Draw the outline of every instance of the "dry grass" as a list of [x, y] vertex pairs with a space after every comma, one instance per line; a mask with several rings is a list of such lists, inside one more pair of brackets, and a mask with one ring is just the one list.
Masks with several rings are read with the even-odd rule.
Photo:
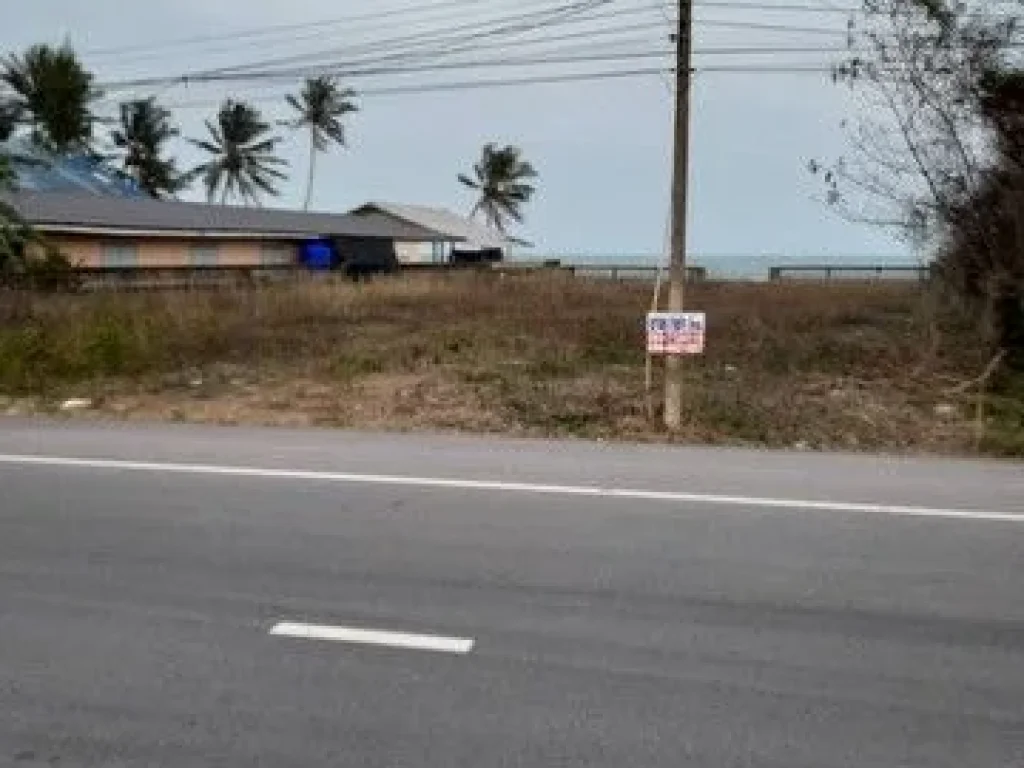
[[[548, 275], [501, 278], [490, 274], [384, 279], [364, 286], [322, 281], [235, 292], [33, 298], [0, 328], [0, 388], [12, 409], [45, 408], [71, 395], [94, 398], [97, 414], [196, 421], [498, 432], [510, 434], [647, 440], [667, 438], [644, 414], [642, 319], [650, 300], [649, 287]], [[930, 297], [917, 286], [884, 284], [776, 285], [709, 284], [694, 287], [687, 302], [710, 315], [709, 354], [687, 363], [687, 428], [674, 439], [699, 442], [960, 453], [976, 449], [970, 400], [945, 394], [959, 382], [974, 377], [986, 364], [967, 326], [936, 314]], [[1024, 453], [1024, 429], [1012, 404], [998, 407], [988, 451]]]

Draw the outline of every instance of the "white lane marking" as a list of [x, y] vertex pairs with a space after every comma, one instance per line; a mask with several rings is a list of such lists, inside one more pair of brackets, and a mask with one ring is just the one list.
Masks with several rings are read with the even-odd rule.
[[903, 516], [1024, 523], [1024, 513], [1003, 512], [977, 509], [959, 509], [836, 501], [808, 500], [685, 492], [545, 484], [449, 478], [439, 478], [230, 466], [137, 461], [114, 459], [91, 459], [25, 455], [0, 454], [0, 464], [177, 474], [183, 474], [294, 480], [331, 483], [376, 485], [606, 498], [675, 503], [693, 503], [745, 507], [774, 508], [792, 510], [826, 511]]
[[301, 639], [327, 641], [363, 645], [368, 645], [463, 655], [470, 653], [474, 646], [474, 640], [470, 638], [451, 637], [365, 629], [342, 626], [319, 625], [289, 622], [280, 622], [270, 630], [269, 635]]

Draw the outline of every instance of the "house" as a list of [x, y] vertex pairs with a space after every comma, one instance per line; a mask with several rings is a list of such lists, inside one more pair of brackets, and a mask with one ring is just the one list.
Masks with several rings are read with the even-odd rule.
[[327, 247], [334, 255], [334, 263], [369, 261], [379, 265], [397, 263], [397, 249], [404, 243], [449, 242], [451, 235], [380, 213], [366, 212], [360, 215], [313, 213], [267, 208], [248, 208], [106, 195], [77, 191], [22, 191], [4, 196], [26, 220], [77, 267], [148, 268], [223, 266], [268, 266], [301, 263], [313, 246]]
[[3, 196], [39, 231], [75, 265], [84, 268], [161, 268], [231, 266], [248, 267], [303, 263], [313, 267], [366, 264], [377, 267], [419, 262], [450, 263], [454, 256], [501, 258], [506, 249], [529, 244], [500, 234], [466, 217], [441, 208], [387, 203], [368, 203], [346, 214], [310, 213], [270, 208], [247, 208], [152, 199], [139, 190], [134, 181], [99, 158], [88, 154], [60, 156], [46, 152], [27, 139], [16, 137], [0, 144], [0, 151], [10, 159], [20, 191]]
[[418, 241], [406, 240], [396, 243], [396, 254], [401, 263], [448, 263], [460, 252], [491, 252], [500, 259], [508, 249], [531, 246], [528, 242], [507, 236], [466, 217], [442, 208], [382, 202], [370, 202], [349, 212], [351, 216], [390, 222], [396, 225], [413, 226], [435, 233], [435, 237], [428, 240]]

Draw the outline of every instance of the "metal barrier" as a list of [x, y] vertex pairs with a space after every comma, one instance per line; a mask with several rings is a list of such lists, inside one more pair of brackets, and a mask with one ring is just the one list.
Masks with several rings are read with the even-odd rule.
[[[542, 262], [508, 262], [494, 265], [494, 269], [505, 273], [526, 272], [541, 270], [556, 270], [576, 276], [616, 280], [654, 280], [660, 269], [666, 280], [668, 276], [668, 268], [649, 265], [623, 264], [563, 264], [555, 260]], [[689, 266], [687, 270], [687, 279], [692, 282], [700, 282], [707, 279], [707, 269], [700, 266]]]
[[[624, 264], [575, 264], [564, 267], [574, 275], [590, 277], [607, 278], [615, 281], [622, 280], [654, 280], [660, 270], [664, 278], [668, 278], [668, 268], [653, 266], [643, 266]], [[691, 282], [704, 282], [707, 278], [707, 270], [700, 266], [688, 266], [687, 271], [687, 280]]]
[[770, 281], [775, 282], [785, 280], [787, 275], [792, 275], [794, 279], [820, 279], [828, 281], [834, 278], [853, 279], [859, 276], [876, 280], [895, 279], [906, 279], [913, 277], [922, 282], [929, 280], [932, 274], [932, 268], [928, 266], [890, 265], [783, 265], [770, 267]]
[[[300, 265], [230, 265], [146, 267], [79, 267], [59, 272], [35, 271], [23, 274], [8, 274], [0, 276], [0, 285], [16, 289], [48, 289], [90, 292], [99, 291], [125, 292], [171, 290], [240, 288], [272, 284], [301, 279], [313, 280], [339, 278], [345, 275], [343, 271], [315, 271]], [[622, 264], [563, 265], [555, 261], [530, 263], [504, 262], [472, 264], [416, 263], [398, 265], [396, 273], [425, 274], [446, 274], [472, 272], [515, 274], [558, 273], [589, 278], [619, 280], [655, 280], [659, 267]], [[688, 279], [694, 282], [705, 281], [708, 272], [702, 267], [688, 267]], [[662, 274], [667, 278], [667, 269]]]

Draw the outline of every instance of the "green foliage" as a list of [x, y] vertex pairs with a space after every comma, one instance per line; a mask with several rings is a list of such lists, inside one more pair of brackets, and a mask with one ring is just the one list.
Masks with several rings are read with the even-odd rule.
[[[71, 277], [70, 266], [65, 257], [46, 243], [23, 219], [12, 205], [0, 198], [0, 285], [10, 282], [37, 288], [50, 289], [68, 285]], [[6, 157], [0, 154], [0, 192], [14, 190], [16, 180]]]
[[521, 149], [513, 146], [498, 147], [494, 144], [488, 144], [482, 150], [481, 159], [474, 165], [472, 177], [462, 173], [457, 177], [462, 185], [479, 192], [479, 197], [472, 210], [473, 215], [482, 213], [488, 225], [504, 234], [509, 219], [519, 223], [523, 221], [523, 206], [531, 200], [536, 189], [530, 182], [539, 175], [530, 163], [522, 159]]
[[52, 368], [48, 363], [52, 359], [53, 349], [45, 329], [35, 324], [19, 328], [0, 328], [0, 386], [6, 392], [17, 392], [39, 390], [45, 387], [53, 373]]
[[100, 311], [85, 318], [81, 327], [72, 329], [60, 328], [44, 322], [32, 321], [19, 327], [0, 328], [0, 391], [11, 393], [39, 393], [61, 382], [87, 380], [105, 376], [134, 374], [153, 364], [156, 352], [146, 324], [133, 319], [124, 313]]
[[985, 402], [986, 427], [981, 447], [985, 452], [1008, 457], [1024, 457], [1024, 374], [1013, 372], [1000, 381], [995, 393], [988, 396]]
[[[24, 251], [24, 240], [26, 233], [26, 229], [17, 212], [12, 206], [0, 198], [0, 276], [12, 267], [16, 259], [20, 259]], [[0, 193], [14, 191], [16, 179], [8, 157], [0, 152]]]
[[121, 151], [124, 171], [134, 179], [141, 189], [154, 198], [159, 198], [175, 194], [188, 186], [189, 177], [179, 172], [175, 159], [166, 157], [166, 146], [168, 142], [179, 136], [179, 131], [171, 124], [171, 113], [151, 98], [120, 104], [120, 126], [110, 134], [114, 144]]
[[83, 362], [85, 369], [91, 372], [108, 375], [122, 373], [127, 369], [129, 360], [136, 356], [132, 337], [123, 319], [112, 316], [99, 317], [89, 329], [83, 341]]
[[202, 177], [208, 198], [212, 201], [219, 193], [222, 204], [232, 197], [248, 203], [258, 203], [261, 194], [279, 195], [275, 182], [287, 178], [280, 168], [288, 163], [274, 153], [282, 139], [271, 134], [271, 127], [256, 108], [242, 102], [229, 99], [222, 104], [215, 121], [206, 121], [209, 140], [190, 140], [192, 144], [210, 155], [211, 159], [194, 169], [190, 175]]
[[0, 192], [11, 191], [15, 188], [16, 182], [16, 176], [10, 161], [10, 158], [0, 152]]
[[16, 125], [28, 125], [36, 143], [58, 153], [83, 150], [90, 146], [95, 119], [91, 105], [101, 94], [94, 86], [94, 76], [85, 69], [70, 44], [66, 42], [59, 47], [44, 45], [31, 46], [23, 55], [10, 55], [0, 63], [0, 80], [10, 93], [0, 104], [0, 133], [10, 134]]

